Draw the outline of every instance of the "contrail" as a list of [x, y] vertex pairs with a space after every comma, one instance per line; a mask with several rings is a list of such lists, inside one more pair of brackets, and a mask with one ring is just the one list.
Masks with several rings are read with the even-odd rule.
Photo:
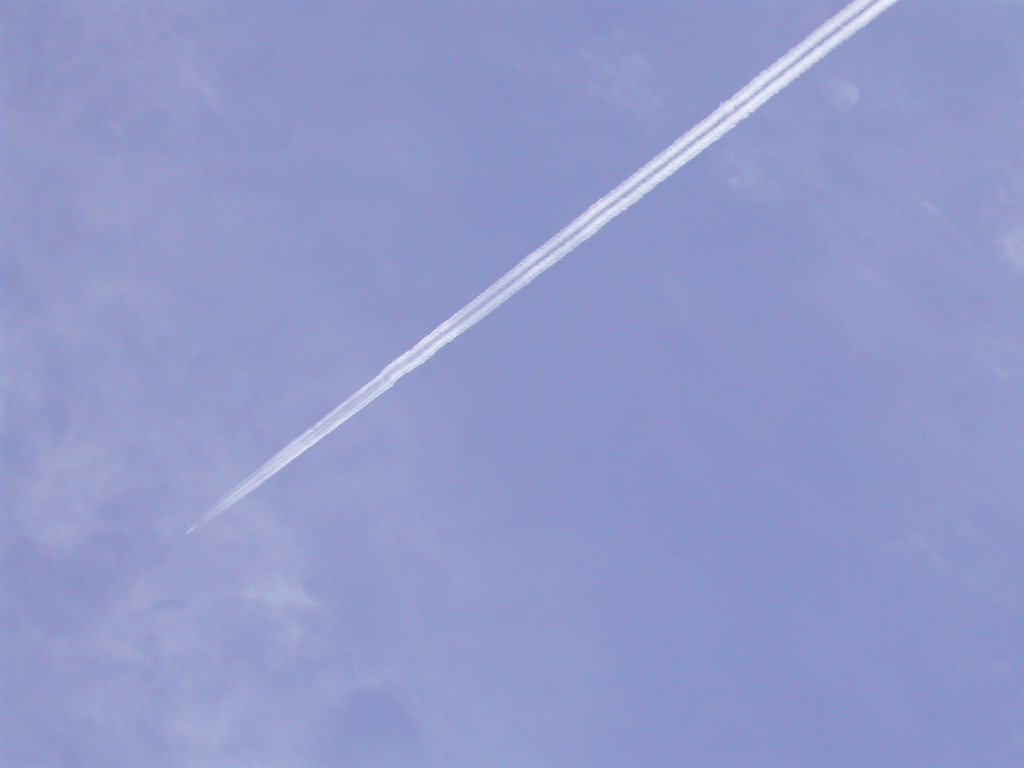
[[373, 379], [280, 451], [232, 490], [188, 529], [189, 533], [212, 520], [264, 483], [281, 469], [394, 385], [399, 379], [425, 362], [441, 348], [460, 335], [593, 235], [612, 219], [624, 211], [733, 128], [830, 52], [873, 20], [898, 0], [854, 0], [684, 135], [610, 192], [410, 349], [387, 366]]

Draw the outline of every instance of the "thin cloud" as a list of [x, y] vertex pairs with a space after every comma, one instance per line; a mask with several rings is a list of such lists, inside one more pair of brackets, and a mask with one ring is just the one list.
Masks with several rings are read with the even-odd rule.
[[618, 33], [561, 55], [542, 54], [530, 56], [517, 56], [520, 69], [531, 75], [544, 77], [573, 92], [579, 97], [590, 101], [602, 103], [615, 110], [619, 110], [645, 120], [650, 118], [662, 109], [663, 101], [656, 88], [652, 64], [639, 45], [625, 34]]

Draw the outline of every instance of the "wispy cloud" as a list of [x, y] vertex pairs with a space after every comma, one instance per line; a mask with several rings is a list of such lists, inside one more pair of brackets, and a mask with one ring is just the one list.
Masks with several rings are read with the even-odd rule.
[[530, 75], [551, 81], [582, 99], [603, 104], [612, 109], [624, 112], [642, 119], [650, 119], [663, 106], [663, 99], [659, 92], [650, 58], [636, 41], [623, 32], [601, 38], [562, 54], [541, 53], [532, 55], [516, 55], [517, 67]]

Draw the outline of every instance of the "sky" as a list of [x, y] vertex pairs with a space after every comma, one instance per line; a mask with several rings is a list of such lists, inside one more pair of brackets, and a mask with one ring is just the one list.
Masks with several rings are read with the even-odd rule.
[[7, 0], [0, 29], [3, 421], [0, 644], [0, 764], [14, 768], [567, 767], [866, 768], [1019, 766], [1024, 758], [1024, 114], [1024, 3], [1008, 0], [902, 0], [647, 197], [227, 513], [189, 536], [186, 528], [249, 473], [840, 9], [838, 0], [419, 2], [236, 0]]

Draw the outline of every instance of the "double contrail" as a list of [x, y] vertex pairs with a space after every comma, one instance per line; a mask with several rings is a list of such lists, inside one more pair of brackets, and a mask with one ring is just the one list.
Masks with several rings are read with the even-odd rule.
[[409, 350], [385, 367], [379, 374], [322, 419], [281, 450], [231, 491], [188, 529], [190, 533], [218, 516], [261, 485], [285, 466], [390, 388], [402, 377], [424, 363], [440, 349], [472, 326], [593, 235], [606, 224], [711, 145], [831, 51], [869, 23], [898, 0], [854, 0], [679, 139], [606, 195]]

